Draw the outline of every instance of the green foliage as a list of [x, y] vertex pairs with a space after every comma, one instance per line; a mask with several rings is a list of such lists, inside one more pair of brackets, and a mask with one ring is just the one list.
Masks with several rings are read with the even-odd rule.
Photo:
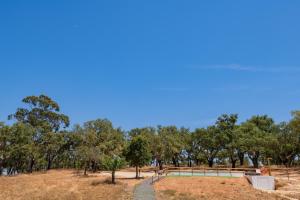
[[238, 116], [239, 115], [235, 114], [228, 115], [225, 114], [218, 118], [218, 119], [216, 123], [217, 128], [224, 134], [224, 140], [225, 138], [224, 145], [224, 152], [225, 156], [224, 157], [228, 156], [233, 168], [235, 168], [237, 162], [239, 158], [239, 153], [243, 152], [242, 151], [240, 144], [240, 136], [238, 130], [237, 132], [237, 127], [239, 127], [235, 124], [237, 123]]
[[209, 126], [208, 128], [204, 129], [205, 128], [200, 129], [196, 129], [194, 133], [193, 134], [194, 143], [194, 147], [198, 154], [198, 157], [205, 157], [210, 167], [212, 167], [214, 161], [218, 154], [224, 147], [224, 142], [226, 138], [226, 135], [215, 126]]
[[91, 167], [94, 172], [101, 167], [101, 161], [103, 157], [116, 155], [120, 155], [123, 151], [125, 143], [124, 134], [120, 129], [115, 129], [110, 121], [105, 119], [97, 119], [97, 120], [86, 122], [83, 127], [77, 127], [77, 134], [80, 139], [80, 143], [77, 149], [77, 156], [80, 162], [80, 166], [84, 166], [86, 172], [87, 169]]
[[102, 162], [104, 169], [108, 170], [112, 172], [112, 183], [115, 184], [115, 172], [119, 169], [120, 169], [125, 166], [126, 163], [124, 159], [118, 156], [114, 155], [112, 156], [105, 156], [102, 160]]
[[247, 154], [248, 156], [251, 160], [253, 164], [256, 169], [259, 165], [259, 158], [260, 158], [262, 154], [267, 154], [268, 146], [273, 140], [271, 132], [275, 131], [275, 126], [274, 121], [270, 118], [268, 116], [264, 115], [265, 116], [254, 116], [250, 119], [248, 120], [240, 126], [240, 130], [242, 138], [241, 138], [244, 149], [247, 149]]
[[94, 172], [105, 169], [112, 171], [112, 179], [115, 183], [115, 171], [123, 167], [126, 161], [120, 155], [125, 156], [131, 166], [140, 167], [147, 165], [151, 161], [156, 164], [162, 169], [164, 164], [173, 164], [174, 166], [207, 164], [212, 167], [214, 163], [227, 165], [229, 161], [234, 168], [237, 162], [242, 165], [250, 160], [254, 167], [267, 163], [271, 159], [272, 163], [280, 165], [291, 166], [295, 164], [300, 154], [300, 111], [292, 111], [292, 119], [288, 122], [275, 124], [273, 119], [266, 115], [260, 116], [254, 116], [241, 124], [237, 124], [238, 115], [234, 114], [229, 115], [225, 114], [220, 116], [214, 125], [197, 129], [191, 133], [189, 129], [172, 126], [164, 126], [140, 128], [136, 128], [126, 133], [119, 128], [115, 128], [108, 119], [99, 119], [86, 122], [83, 126], [76, 125], [73, 130], [67, 131], [63, 129], [70, 125], [69, 118], [60, 112], [60, 106], [48, 96], [42, 95], [25, 97], [22, 101], [28, 106], [24, 108], [18, 108], [15, 114], [9, 116], [10, 119], [16, 119], [15, 123], [10, 126], [0, 123], [0, 175], [5, 171], [10, 175], [18, 173], [46, 170], [52, 168], [75, 168], [84, 169], [85, 173], [90, 170]]
[[69, 118], [65, 115], [59, 113], [60, 109], [59, 105], [49, 97], [43, 95], [38, 96], [29, 96], [23, 99], [22, 102], [28, 105], [29, 108], [18, 108], [16, 112], [8, 117], [10, 119], [15, 119], [20, 122], [30, 125], [43, 133], [51, 132], [52, 131], [57, 132], [63, 124], [63, 127], [68, 127], [70, 122], [69, 123]]
[[126, 163], [125, 159], [118, 156], [106, 156], [102, 159], [102, 163], [105, 170], [114, 171], [118, 171], [116, 170], [120, 169], [126, 165]]
[[[129, 165], [136, 167], [138, 169], [138, 167], [142, 167], [150, 163], [151, 155], [148, 141], [144, 138], [141, 136], [136, 136], [134, 137], [133, 137], [128, 146], [125, 153], [126, 160], [131, 164]], [[136, 171], [136, 178], [138, 178], [138, 170], [137, 170]]]

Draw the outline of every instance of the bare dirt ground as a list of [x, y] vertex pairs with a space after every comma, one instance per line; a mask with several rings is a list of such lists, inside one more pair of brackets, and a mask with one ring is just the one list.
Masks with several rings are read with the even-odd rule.
[[237, 200], [235, 199], [244, 200], [285, 200], [288, 198], [281, 197], [276, 194], [272, 194], [256, 190], [251, 187], [245, 178], [233, 178], [211, 177], [168, 177], [160, 181], [155, 184], [156, 196], [158, 200], [195, 200], [199, 199], [204, 200]]
[[125, 200], [132, 199], [133, 194], [133, 190], [136, 184], [140, 183], [143, 180], [136, 180], [122, 175], [118, 176], [117, 183], [116, 185], [110, 184], [110, 175], [106, 173], [106, 174], [95, 173], [88, 176], [84, 176], [76, 171], [70, 170], [55, 170], [45, 173], [36, 173], [29, 175], [20, 175], [13, 177], [0, 177], [0, 199], [3, 200], [92, 200], [96, 199], [115, 200]]

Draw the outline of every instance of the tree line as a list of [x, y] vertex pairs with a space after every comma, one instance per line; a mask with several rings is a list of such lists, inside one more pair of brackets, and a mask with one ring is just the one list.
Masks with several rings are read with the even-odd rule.
[[223, 165], [232, 167], [241, 166], [250, 166], [257, 167], [270, 163], [289, 167], [298, 164], [300, 152], [300, 111], [292, 112], [292, 118], [289, 122], [275, 123], [273, 119], [266, 115], [260, 115], [254, 116], [244, 122], [238, 123], [238, 114], [225, 114], [220, 116], [213, 125], [203, 128], [198, 128], [192, 131], [187, 128], [172, 126], [164, 126], [137, 128], [127, 131], [115, 127], [108, 119], [98, 119], [86, 122], [82, 125], [76, 125], [71, 129], [67, 129], [70, 124], [69, 117], [61, 113], [59, 105], [48, 96], [42, 95], [38, 96], [28, 96], [21, 101], [26, 105], [18, 110], [7, 118], [15, 122], [10, 126], [0, 122], [0, 175], [4, 173], [11, 175], [18, 173], [30, 173], [34, 171], [47, 170], [57, 168], [75, 168], [84, 170], [85, 175], [88, 171], [94, 172], [101, 170], [111, 170], [114, 179], [114, 172], [125, 165], [135, 167], [138, 178], [138, 168], [147, 165], [158, 166], [161, 170], [165, 165], [184, 166], [190, 166], [207, 165], [211, 168], [215, 165]]

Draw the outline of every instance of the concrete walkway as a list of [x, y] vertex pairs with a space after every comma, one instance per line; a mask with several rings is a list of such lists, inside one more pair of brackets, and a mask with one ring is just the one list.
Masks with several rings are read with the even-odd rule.
[[134, 200], [155, 200], [155, 193], [152, 183], [151, 185], [152, 180], [153, 179], [149, 178], [148, 179], [144, 181], [135, 188], [134, 195]]

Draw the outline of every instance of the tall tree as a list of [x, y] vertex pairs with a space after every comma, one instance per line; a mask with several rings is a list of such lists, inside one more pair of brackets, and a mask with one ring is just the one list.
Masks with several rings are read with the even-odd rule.
[[38, 96], [28, 96], [21, 101], [26, 104], [28, 108], [18, 108], [16, 112], [8, 117], [10, 119], [15, 119], [20, 122], [30, 125], [35, 128], [42, 133], [53, 132], [57, 132], [62, 127], [68, 127], [70, 122], [69, 121], [69, 117], [65, 115], [60, 113], [60, 108], [58, 104], [49, 97], [44, 95]]
[[[18, 108], [16, 112], [8, 117], [8, 119], [15, 119], [20, 122], [31, 125], [35, 130], [35, 134], [32, 139], [35, 144], [35, 147], [43, 145], [41, 143], [47, 144], [48, 147], [52, 147], [58, 144], [54, 141], [60, 137], [55, 134], [51, 134], [51, 132], [56, 133], [61, 129], [61, 127], [65, 128], [69, 126], [69, 117], [65, 115], [60, 113], [60, 108], [58, 104], [49, 97], [44, 95], [38, 96], [30, 96], [26, 97], [21, 101], [28, 106], [25, 108]], [[47, 169], [51, 168], [52, 161], [54, 157], [49, 155], [49, 151], [44, 155], [47, 162]], [[34, 157], [34, 154], [32, 154], [29, 165], [30, 167], [29, 171], [31, 171], [38, 158]], [[52, 144], [48, 143], [50, 142], [55, 142]], [[48, 138], [52, 136], [54, 138]], [[47, 139], [47, 141], [44, 140]]]
[[232, 165], [232, 169], [236, 167], [236, 163], [239, 159], [238, 155], [239, 151], [239, 136], [237, 131], [236, 130], [237, 126], [236, 123], [238, 118], [238, 114], [232, 114], [230, 115], [224, 114], [217, 119], [216, 126], [224, 135], [225, 141], [224, 149], [229, 158], [230, 161]]
[[4, 168], [8, 167], [7, 166], [8, 148], [9, 142], [8, 144], [9, 138], [8, 139], [10, 128], [10, 127], [4, 124], [5, 123], [0, 123], [0, 176], [2, 175]]
[[174, 165], [174, 166], [178, 167], [179, 166], [179, 162], [180, 156], [184, 148], [184, 140], [182, 140], [181, 134], [183, 129], [179, 130], [178, 130], [176, 126], [168, 126], [164, 127], [160, 126], [158, 128], [158, 134], [161, 144], [162, 155], [161, 155], [163, 159], [166, 163], [171, 161]]
[[261, 116], [254, 116], [241, 125], [240, 129], [244, 134], [243, 142], [245, 147], [247, 150], [247, 154], [248, 156], [251, 160], [255, 168], [258, 168], [260, 159], [262, 155], [262, 154], [266, 153], [267, 147], [267, 146], [273, 139], [271, 134], [275, 129], [275, 125], [273, 119], [265, 115]]
[[281, 164], [285, 165], [286, 167], [290, 167], [295, 159], [298, 154], [299, 156], [300, 150], [300, 112], [292, 112], [293, 119], [292, 117], [292, 119], [289, 123], [283, 122], [278, 125], [275, 133], [276, 141], [275, 139], [275, 144], [272, 149], [273, 153], [273, 157], [275, 160], [275, 162], [277, 158]]
[[148, 141], [143, 137], [141, 136], [137, 136], [132, 138], [125, 152], [125, 155], [126, 159], [130, 164], [130, 165], [135, 167], [136, 169], [136, 178], [138, 178], [138, 168], [146, 165], [149, 164], [149, 163], [151, 159], [151, 155]]
[[32, 137], [34, 136], [34, 129], [29, 125], [21, 123], [15, 123], [6, 133], [6, 140], [7, 138], [6, 145], [6, 166], [8, 170], [9, 175], [26, 171], [26, 170], [28, 166], [28, 161], [31, 157], [33, 148], [34, 145], [32, 141]]
[[194, 140], [195, 144], [195, 150], [199, 153], [198, 157], [202, 157], [201, 156], [205, 157], [208, 163], [209, 167], [212, 167], [216, 158], [218, 154], [224, 147], [225, 135], [215, 126], [210, 126], [206, 129], [202, 128], [200, 129], [196, 129], [193, 135]]
[[97, 120], [86, 122], [83, 127], [78, 129], [78, 133], [81, 138], [81, 143], [77, 149], [77, 156], [80, 157], [81, 163], [84, 167], [86, 173], [88, 168], [92, 168], [93, 172], [100, 168], [101, 164], [101, 161], [104, 157], [116, 155], [121, 155], [123, 151], [125, 143], [124, 133], [118, 128], [114, 128], [112, 124], [109, 120], [105, 119], [97, 119]]

